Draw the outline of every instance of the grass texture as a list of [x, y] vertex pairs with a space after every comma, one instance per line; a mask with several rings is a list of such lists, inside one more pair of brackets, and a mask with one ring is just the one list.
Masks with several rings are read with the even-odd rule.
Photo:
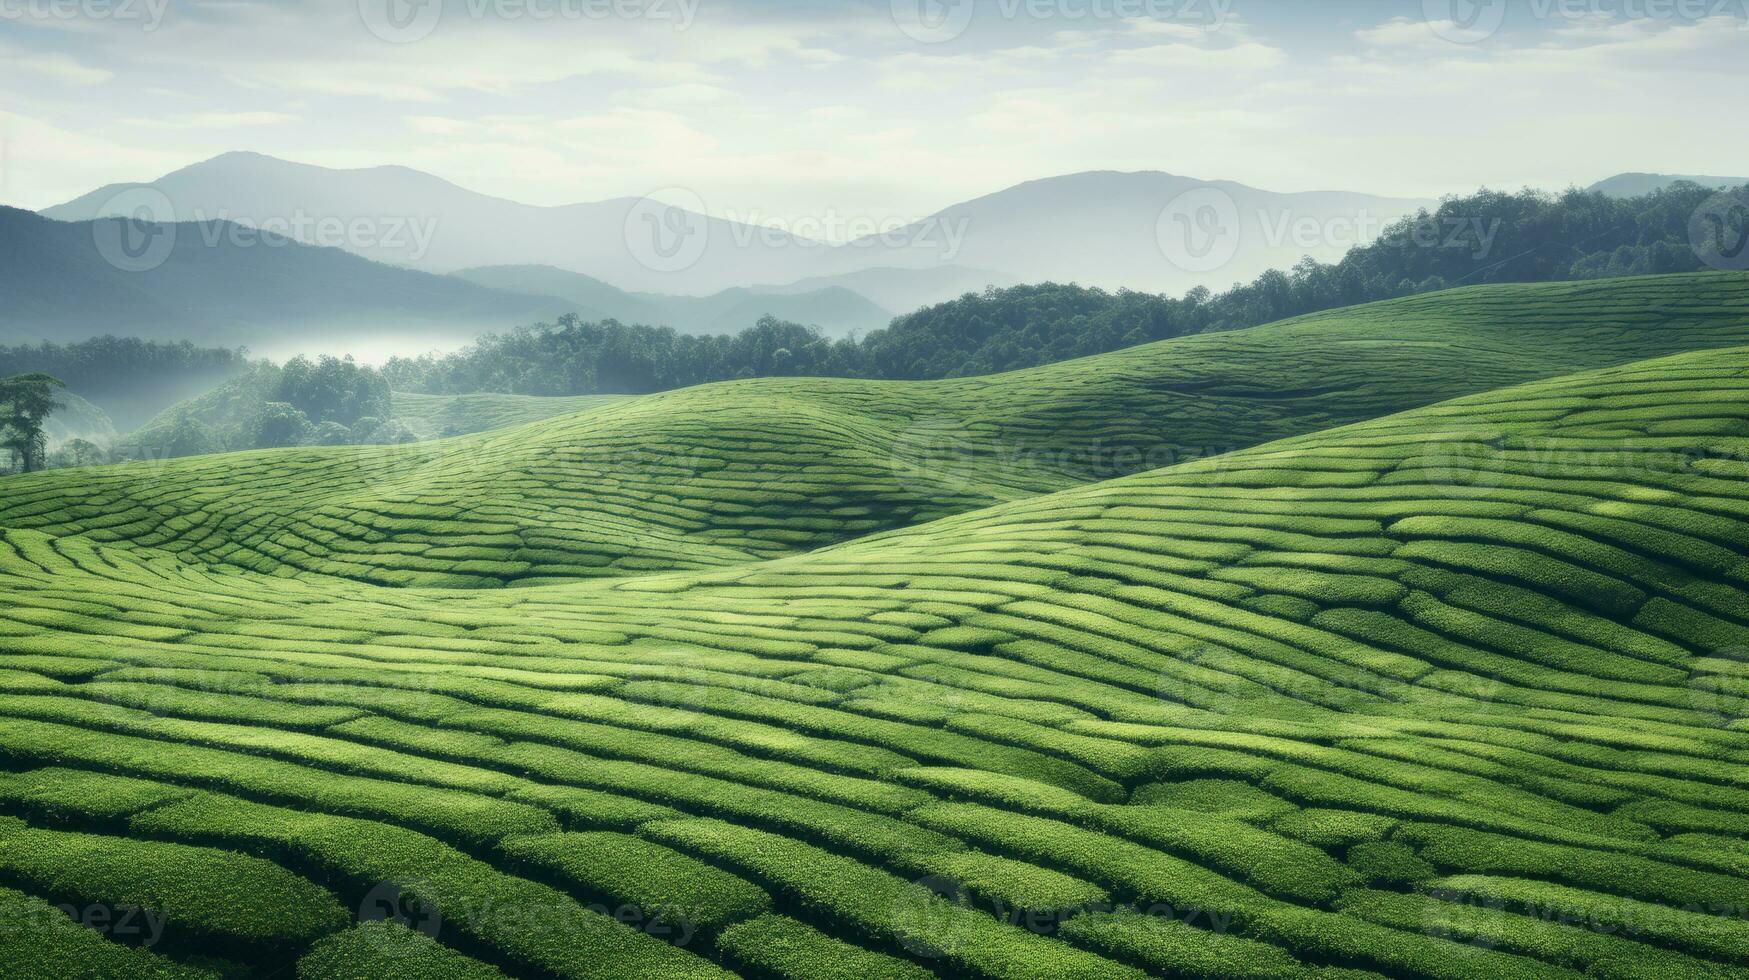
[[[1749, 346], [1665, 356], [1501, 388], [1146, 472], [1058, 489], [1012, 487], [1017, 499], [796, 554], [723, 545], [723, 561], [515, 589], [394, 587], [358, 570], [354, 555], [417, 555], [392, 522], [331, 531], [350, 548], [293, 545], [279, 510], [225, 522], [271, 483], [345, 476], [337, 458], [297, 450], [176, 462], [127, 492], [84, 471], [6, 482], [0, 532], [0, 905], [24, 926], [0, 936], [0, 965], [27, 977], [53, 953], [101, 975], [200, 976], [286, 970], [305, 976], [748, 977], [1745, 977], [1749, 965]], [[563, 454], [608, 418], [705, 426], [639, 399], [473, 439]], [[55, 905], [150, 908], [183, 938], [142, 949], [83, 925]], [[1591, 313], [1602, 336], [1726, 280], [1693, 276], [1686, 295], [1653, 278], [1643, 305]], [[1749, 318], [1699, 305], [1683, 315], [1716, 340]], [[306, 557], [256, 563], [246, 533]], [[1593, 294], [1527, 287], [1523, 306]], [[610, 497], [575, 492], [578, 513]], [[496, 503], [466, 498], [482, 523]]]
[[[320, 575], [394, 586], [484, 587], [728, 566], [784, 556], [1017, 499], [1201, 458], [1530, 380], [1695, 349], [1749, 344], [1749, 277], [1721, 274], [1465, 289], [1327, 313], [1248, 330], [1188, 337], [1011, 374], [925, 383], [759, 378], [595, 404], [587, 411], [427, 444], [275, 450], [109, 467], [68, 480], [49, 475], [10, 482], [0, 506], [0, 526], [164, 550], [198, 563], [279, 575]], [[512, 396], [465, 396], [467, 405], [529, 404]], [[1299, 576], [1309, 588], [1335, 583], [1307, 572]]]

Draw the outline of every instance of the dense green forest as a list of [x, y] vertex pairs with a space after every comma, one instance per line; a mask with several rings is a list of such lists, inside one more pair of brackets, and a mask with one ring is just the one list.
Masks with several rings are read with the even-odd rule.
[[304, 445], [334, 445], [412, 441], [412, 435], [396, 424], [387, 380], [379, 371], [346, 359], [323, 356], [314, 360], [297, 356], [280, 367], [265, 361], [201, 396], [167, 409], [125, 440], [116, 450], [119, 457], [161, 458], [233, 450]]
[[[995, 373], [1109, 351], [1171, 337], [1252, 326], [1311, 312], [1465, 285], [1566, 280], [1695, 271], [1706, 267], [1690, 241], [1690, 223], [1715, 191], [1689, 183], [1622, 200], [1594, 192], [1488, 191], [1445, 201], [1438, 209], [1405, 219], [1334, 265], [1305, 260], [1290, 271], [1275, 270], [1217, 295], [1201, 288], [1179, 298], [1051, 283], [994, 289], [916, 311], [861, 339], [827, 340], [817, 330], [767, 317], [734, 336], [686, 336], [667, 328], [570, 318], [490, 336], [455, 354], [393, 359], [383, 370], [394, 389], [434, 393], [504, 392], [549, 395], [649, 392], [733, 378], [805, 375], [911, 380]], [[1749, 204], [1749, 187], [1730, 192]]]
[[165, 402], [194, 395], [250, 368], [246, 350], [199, 347], [187, 341], [159, 342], [130, 337], [104, 336], [77, 342], [11, 346], [0, 345], [0, 377], [29, 373], [45, 373], [60, 379], [86, 399], [102, 408], [124, 429], [147, 419]]

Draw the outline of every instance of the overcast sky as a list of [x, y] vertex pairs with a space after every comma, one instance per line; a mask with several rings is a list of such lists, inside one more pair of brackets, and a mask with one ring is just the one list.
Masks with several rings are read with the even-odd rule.
[[228, 150], [245, 149], [326, 166], [411, 165], [477, 190], [532, 203], [558, 204], [689, 188], [717, 212], [788, 219], [826, 212], [904, 219], [1030, 178], [1091, 169], [1156, 169], [1283, 190], [1349, 189], [1417, 198], [1489, 186], [1584, 184], [1624, 169], [1736, 175], [1749, 169], [1749, 126], [1743, 125], [1749, 78], [1749, 0], [1513, 0], [1505, 11], [1469, 0], [1316, 3], [1296, 0], [978, 0], [972, 9], [934, 0], [822, 3], [733, 0], [427, 0], [0, 0], [0, 202], [38, 209], [115, 181], [142, 181]]

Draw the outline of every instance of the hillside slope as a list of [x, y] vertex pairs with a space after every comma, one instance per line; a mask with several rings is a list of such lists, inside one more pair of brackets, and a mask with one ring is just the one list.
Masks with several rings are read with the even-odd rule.
[[750, 327], [764, 315], [819, 328], [829, 337], [841, 337], [886, 327], [895, 314], [841, 284], [805, 290], [760, 290], [738, 287], [703, 296], [678, 296], [626, 292], [588, 276], [547, 266], [495, 266], [460, 270], [451, 275], [486, 287], [516, 293], [558, 297], [576, 304], [575, 311], [582, 320], [616, 319], [622, 322], [672, 327], [678, 332], [692, 334], [731, 334]]
[[[248, 152], [231, 152], [170, 172], [147, 184], [109, 185], [43, 212], [63, 221], [88, 221], [131, 208], [141, 188], [156, 190], [184, 220], [232, 219], [262, 227], [317, 228], [312, 219], [353, 223], [406, 222], [407, 233], [373, 235], [344, 242], [347, 250], [374, 261], [440, 273], [491, 265], [556, 265], [597, 277], [624, 289], [696, 295], [759, 282], [786, 282], [823, 271], [831, 250], [810, 239], [699, 213], [629, 197], [556, 206], [530, 205], [468, 190], [428, 173], [396, 165], [336, 170]], [[696, 261], [668, 264], [674, 247], [697, 247]], [[679, 231], [678, 240], [664, 236], [664, 229]]]
[[1749, 276], [1718, 274], [1582, 283], [1478, 288], [1388, 302], [1241, 331], [1190, 337], [999, 376], [918, 383], [760, 378], [646, 396], [522, 427], [424, 445], [281, 450], [104, 469], [71, 481], [43, 478], [15, 483], [0, 504], [0, 525], [93, 531], [174, 513], [160, 540], [190, 559], [283, 573], [336, 569], [371, 582], [459, 586], [721, 565], [801, 551], [1009, 500], [1215, 454], [1530, 379], [1689, 349], [1749, 343]]
[[106, 448], [117, 439], [117, 430], [112, 420], [102, 409], [80, 396], [71, 392], [62, 392], [55, 397], [60, 404], [44, 421], [43, 430], [48, 449], [52, 452], [72, 440], [81, 439]]
[[626, 400], [624, 396], [610, 395], [562, 396], [551, 397], [486, 393], [458, 395], [433, 395], [395, 391], [392, 396], [395, 420], [422, 440], [469, 434], [530, 423], [558, 416], [578, 413]]
[[[942, 278], [975, 278], [977, 284], [1067, 277], [1087, 284], [1177, 293], [1199, 284], [1220, 288], [1273, 268], [1288, 268], [1308, 253], [1327, 261], [1390, 221], [1436, 202], [1341, 192], [1280, 193], [1223, 180], [1206, 180], [1158, 172], [1091, 171], [1033, 180], [950, 206], [905, 228], [889, 225], [890, 214], [792, 216], [795, 226], [818, 229], [817, 236], [787, 231], [747, 202], [680, 198], [680, 208], [631, 197], [544, 208], [473, 192], [428, 173], [397, 166], [339, 170], [235, 151], [183, 168], [147, 184], [109, 185], [43, 212], [54, 219], [85, 221], [129, 210], [142, 187], [164, 195], [178, 215], [308, 227], [310, 217], [347, 222], [393, 217], [411, 223], [421, 233], [348, 241], [345, 247], [367, 258], [441, 273], [493, 265], [547, 265], [582, 273], [627, 290], [698, 296], [733, 288], [852, 276], [874, 269], [893, 284], [886, 298], [929, 295]], [[1220, 269], [1181, 270], [1165, 259], [1157, 229], [1163, 213], [1186, 192], [1199, 192], [1192, 205], [1231, 201], [1233, 261]], [[1311, 218], [1333, 240], [1304, 247], [1289, 225]], [[832, 246], [818, 238], [871, 230], [866, 236]], [[899, 313], [921, 303], [888, 304], [881, 295], [863, 294]], [[691, 261], [669, 261], [680, 248]]]
[[[1749, 963], [1746, 893], [1749, 728], [1749, 347], [1687, 354], [1529, 384], [1206, 460], [995, 507], [804, 556], [722, 570], [514, 590], [439, 592], [197, 569], [174, 559], [185, 518], [120, 512], [104, 533], [47, 535], [0, 518], [0, 759], [0, 808], [29, 820], [0, 826], [0, 860], [22, 888], [100, 897], [120, 864], [150, 881], [155, 860], [258, 881], [244, 896], [287, 895], [260, 916], [183, 913], [174, 926], [230, 938], [244, 960], [308, 955], [440, 958], [447, 968], [578, 977], [830, 976], [1080, 978], [1192, 975], [1459, 978], [1742, 976]], [[330, 908], [402, 907], [438, 944], [410, 933], [395, 946]], [[665, 916], [692, 926], [673, 946], [635, 928]], [[20, 917], [39, 944], [71, 943], [41, 917]], [[588, 905], [631, 912], [616, 927]]]
[[357, 328], [368, 325], [374, 335], [406, 338], [405, 348], [416, 350], [449, 340], [458, 344], [488, 330], [497, 330], [566, 312], [562, 300], [495, 291], [461, 280], [368, 261], [337, 248], [307, 246], [224, 222], [143, 225], [129, 237], [160, 244], [140, 256], [150, 268], [124, 269], [106, 259], [104, 227], [113, 239], [118, 218], [95, 223], [51, 221], [28, 211], [0, 207], [0, 340], [74, 340], [121, 332], [149, 339], [193, 340], [202, 345], [247, 346], [260, 355], [333, 351], [357, 342]]
[[[160, 504], [163, 471], [109, 469], [77, 485], [80, 509], [99, 502], [114, 515], [148, 505], [186, 508], [197, 520], [187, 555], [265, 569], [319, 569], [338, 548], [349, 571], [371, 581], [456, 585], [722, 564], [802, 550], [1020, 497], [1247, 446], [1530, 378], [1678, 350], [1749, 341], [1749, 276], [1712, 275], [1466, 290], [1367, 306], [1246, 331], [1192, 337], [1001, 376], [916, 384], [761, 378], [648, 396], [577, 416], [429, 447], [317, 449], [170, 464], [210, 493]], [[47, 480], [48, 498], [20, 485], [0, 512], [68, 513], [48, 502], [70, 488]], [[347, 531], [371, 527], [380, 538], [356, 543]]]
[[[948, 207], [899, 232], [878, 237], [907, 241], [910, 252], [927, 258], [939, 255], [948, 239], [959, 236], [950, 253], [955, 262], [976, 268], [999, 270], [1023, 282], [1064, 281], [1105, 288], [1179, 294], [1199, 286], [1219, 290], [1274, 269], [1288, 269], [1307, 256], [1326, 263], [1377, 237], [1391, 223], [1438, 202], [1335, 191], [1280, 193], [1226, 180], [1210, 180], [1156, 171], [1090, 171], [1032, 180]], [[1221, 222], [1218, 236], [1201, 240], [1176, 222], [1200, 216], [1202, 208], [1214, 208]], [[1314, 242], [1287, 230], [1304, 222], [1328, 230]], [[1205, 247], [1217, 250], [1216, 259], [1204, 265]], [[1230, 249], [1227, 261], [1218, 261], [1222, 248]]]

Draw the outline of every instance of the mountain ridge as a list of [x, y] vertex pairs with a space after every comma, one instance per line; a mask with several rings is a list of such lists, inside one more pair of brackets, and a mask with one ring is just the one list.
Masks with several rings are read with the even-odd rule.
[[1636, 197], [1667, 187], [1678, 182], [1688, 182], [1715, 189], [1724, 189], [1738, 187], [1749, 184], [1749, 177], [1733, 177], [1690, 175], [1679, 175], [1639, 172], [1624, 172], [1599, 181], [1588, 186], [1587, 190], [1621, 198]]
[[587, 275], [549, 266], [489, 266], [455, 271], [449, 275], [497, 290], [551, 296], [576, 302], [581, 319], [615, 319], [621, 322], [671, 327], [682, 333], [701, 334], [732, 333], [752, 325], [760, 316], [771, 315], [781, 320], [820, 327], [828, 337], [841, 337], [885, 327], [895, 314], [843, 285], [827, 285], [803, 292], [778, 292], [738, 286], [702, 297], [679, 296], [625, 291]]
[[[306, 245], [224, 222], [122, 227], [122, 218], [80, 223], [56, 221], [26, 210], [0, 207], [0, 286], [10, 301], [0, 309], [0, 336], [31, 342], [51, 337], [61, 341], [111, 334], [124, 322], [128, 332], [149, 339], [189, 340], [228, 347], [245, 346], [272, 357], [329, 347], [347, 349], [349, 330], [365, 325], [377, 334], [419, 336], [434, 346], [446, 337], [459, 345], [483, 332], [564, 313], [560, 300], [500, 292], [455, 279], [373, 262], [340, 249]], [[148, 256], [150, 268], [134, 268], [106, 251], [100, 240], [138, 232], [164, 248]]]
[[[1220, 287], [1275, 267], [1291, 267], [1304, 253], [1327, 259], [1347, 250], [1345, 241], [1279, 242], [1276, 226], [1285, 220], [1377, 226], [1434, 202], [1345, 192], [1276, 193], [1231, 181], [1190, 178], [1159, 171], [1093, 171], [1042, 177], [953, 204], [889, 233], [832, 245], [776, 228], [711, 216], [696, 193], [690, 209], [628, 197], [547, 207], [481, 194], [421, 171], [395, 166], [337, 170], [239, 151], [212, 158], [141, 184], [112, 185], [43, 211], [56, 219], [88, 219], [106, 210], [107, 199], [122, 191], [156, 187], [178, 213], [229, 214], [243, 220], [283, 219], [299, 209], [322, 218], [413, 219], [433, 224], [429, 247], [353, 243], [358, 255], [439, 272], [490, 266], [548, 265], [590, 276], [627, 291], [702, 296], [729, 289], [843, 276], [875, 268], [927, 270], [964, 265], [1016, 281], [1065, 278], [1100, 287], [1176, 293], [1200, 285]], [[1240, 253], [1229, 268], [1178, 269], [1163, 256], [1155, 221], [1178, 195], [1199, 188], [1232, 198], [1244, 227], [1235, 227]], [[669, 260], [670, 247], [689, 261]]]

